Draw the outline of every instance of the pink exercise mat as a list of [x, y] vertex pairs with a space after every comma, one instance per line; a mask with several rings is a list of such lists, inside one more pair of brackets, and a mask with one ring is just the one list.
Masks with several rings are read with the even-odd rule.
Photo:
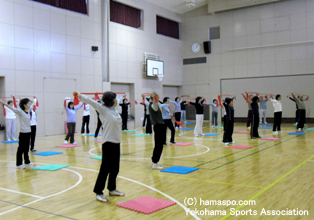
[[194, 142], [176, 142], [176, 144], [172, 144], [172, 146], [187, 146], [194, 145]]
[[62, 144], [64, 145], [56, 146], [56, 148], [72, 148], [77, 147], [82, 145], [74, 144]]

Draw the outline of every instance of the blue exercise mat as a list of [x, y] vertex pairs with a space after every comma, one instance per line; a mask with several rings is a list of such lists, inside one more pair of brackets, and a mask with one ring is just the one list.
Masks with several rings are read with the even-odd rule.
[[182, 166], [171, 166], [173, 167], [163, 169], [163, 170], [160, 171], [163, 172], [167, 172], [179, 174], [187, 174], [195, 171], [199, 169], [197, 168]]
[[180, 128], [180, 130], [193, 130], [193, 128]]
[[46, 152], [35, 152], [34, 155], [39, 156], [51, 156], [55, 155], [62, 154], [62, 152], [48, 151], [44, 151]]
[[195, 124], [195, 122], [186, 122], [183, 124]]
[[[87, 134], [84, 136], [93, 136], [94, 138], [95, 134]], [[98, 136], [103, 136], [100, 134], [98, 134]]]
[[222, 126], [217, 126], [214, 128], [225, 128]]
[[136, 132], [136, 130], [124, 130], [121, 132]]
[[[297, 126], [297, 124], [293, 124], [293, 126]], [[306, 125], [308, 124], [304, 124], [304, 127], [308, 126]]]
[[273, 126], [270, 124], [260, 124], [260, 127], [263, 128], [271, 128]]
[[2, 141], [2, 143], [7, 144], [14, 144], [19, 142], [19, 140], [15, 140], [7, 141], [3, 140], [5, 141]]
[[90, 158], [92, 159], [101, 160], [102, 160], [102, 156], [91, 156]]
[[53, 171], [60, 170], [60, 169], [68, 167], [70, 165], [62, 164], [47, 164], [43, 166], [38, 166], [31, 169], [34, 170], [42, 170]]
[[305, 132], [290, 132], [287, 134], [292, 135], [305, 135]]
[[314, 130], [314, 128], [306, 128], [303, 130]]
[[150, 134], [133, 134], [130, 136], [150, 136]]
[[215, 133], [208, 133], [204, 134], [204, 136], [219, 136], [221, 134]]

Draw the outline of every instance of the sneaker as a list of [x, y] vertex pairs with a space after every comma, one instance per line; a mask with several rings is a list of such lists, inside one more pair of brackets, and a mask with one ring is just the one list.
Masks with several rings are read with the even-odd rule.
[[74, 142], [70, 144], [74, 144], [74, 145], [78, 143]]
[[229, 142], [229, 144], [233, 144], [237, 143], [233, 140], [232, 142]]
[[247, 130], [250, 130], [251, 128], [252, 127], [247, 127]]
[[227, 142], [223, 142], [223, 143], [226, 147], [229, 143]]
[[163, 169], [163, 167], [157, 163], [152, 163], [152, 169]]
[[85, 134], [83, 133], [81, 133], [81, 136], [85, 136]]
[[176, 144], [176, 142], [169, 142], [172, 144]]
[[36, 152], [38, 150], [32, 149], [31, 152]]
[[179, 127], [176, 127], [175, 130], [178, 131], [179, 129]]
[[125, 193], [121, 192], [117, 190], [112, 190], [114, 191], [109, 191], [109, 195], [112, 196], [125, 196]]
[[276, 131], [274, 131], [273, 134], [276, 135], [279, 133]]
[[16, 167], [18, 168], [16, 169], [25, 169], [25, 165], [20, 165]]
[[267, 124], [266, 120], [264, 123], [265, 124]]
[[108, 198], [107, 198], [102, 194], [96, 194], [96, 200], [103, 202], [109, 202]]
[[11, 140], [16, 141], [17, 139], [16, 138], [12, 138]]
[[30, 162], [29, 164], [25, 164], [26, 169], [28, 167], [34, 167], [36, 165], [34, 163]]
[[196, 137], [198, 137], [198, 135], [196, 134], [193, 135]]
[[68, 144], [68, 141], [66, 140], [64, 140], [64, 144]]
[[299, 127], [298, 131], [302, 131], [301, 127], [300, 129]]
[[212, 124], [212, 128], [215, 128], [214, 124], [213, 126]]

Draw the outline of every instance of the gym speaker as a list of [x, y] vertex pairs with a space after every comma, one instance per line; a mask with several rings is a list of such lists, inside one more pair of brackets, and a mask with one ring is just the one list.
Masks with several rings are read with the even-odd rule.
[[92, 46], [92, 51], [95, 51], [93, 52], [98, 51], [98, 47], [96, 46]]
[[211, 52], [211, 41], [207, 41], [203, 42], [204, 49], [204, 53], [206, 54], [210, 54]]

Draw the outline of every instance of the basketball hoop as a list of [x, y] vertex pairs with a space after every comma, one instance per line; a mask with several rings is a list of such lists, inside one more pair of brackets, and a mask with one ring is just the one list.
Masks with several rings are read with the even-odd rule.
[[163, 80], [164, 76], [163, 74], [157, 74], [154, 76], [158, 77], [158, 80], [161, 81]]

